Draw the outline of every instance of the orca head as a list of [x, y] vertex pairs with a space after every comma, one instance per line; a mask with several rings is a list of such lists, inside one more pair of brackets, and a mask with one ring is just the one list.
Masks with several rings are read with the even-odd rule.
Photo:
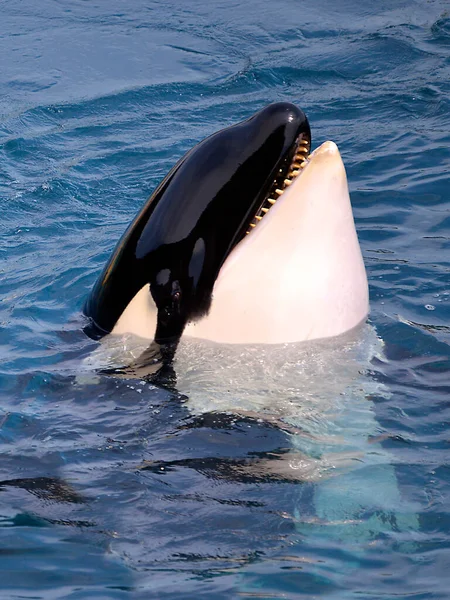
[[[201, 142], [180, 159], [160, 184], [135, 218], [119, 242], [88, 298], [84, 310], [91, 323], [85, 330], [92, 337], [99, 338], [112, 331], [123, 313], [139, 293], [150, 294], [157, 310], [155, 331], [150, 334], [158, 344], [177, 342], [182, 334], [187, 323], [199, 319], [209, 312], [214, 284], [221, 268], [233, 249], [268, 211], [278, 196], [289, 184], [310, 152], [311, 136], [308, 120], [302, 111], [291, 103], [281, 102], [267, 106], [245, 121], [217, 132]], [[148, 337], [149, 332], [143, 332], [143, 337]]]

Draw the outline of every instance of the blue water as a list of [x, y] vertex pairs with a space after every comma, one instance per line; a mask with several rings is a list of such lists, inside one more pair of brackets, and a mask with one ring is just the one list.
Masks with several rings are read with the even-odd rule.
[[[1, 326], [0, 597], [12, 598], [266, 598], [448, 598], [450, 582], [450, 191], [450, 8], [447, 0], [296, 2], [290, 0], [149, 2], [24, 0], [2, 4], [0, 24], [0, 78]], [[322, 490], [320, 482], [303, 483], [266, 476], [244, 476], [228, 463], [289, 448], [289, 432], [255, 418], [192, 416], [179, 393], [110, 379], [85, 387], [57, 366], [86, 356], [95, 345], [82, 335], [80, 309], [107, 257], [137, 209], [180, 156], [204, 136], [249, 116], [267, 102], [286, 99], [303, 107], [311, 122], [314, 146], [330, 138], [338, 143], [346, 165], [357, 227], [370, 283], [371, 320], [385, 344], [385, 360], [374, 359], [367, 376], [390, 392], [369, 398], [377, 423], [376, 443], [389, 455], [392, 472], [411, 525], [403, 527], [394, 515], [377, 514], [379, 526], [358, 537], [351, 521], [341, 522], [338, 536], [320, 520], [314, 498]], [[370, 468], [364, 484], [375, 492], [379, 483]], [[370, 524], [369, 513], [354, 517]]]

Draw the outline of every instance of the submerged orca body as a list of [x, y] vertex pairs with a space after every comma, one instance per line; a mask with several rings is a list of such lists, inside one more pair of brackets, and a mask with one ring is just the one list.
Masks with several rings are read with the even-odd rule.
[[201, 318], [210, 308], [213, 287], [220, 269], [230, 252], [244, 236], [255, 216], [276, 187], [280, 187], [288, 172], [300, 144], [308, 153], [310, 145], [310, 129], [305, 114], [292, 104], [279, 103], [268, 106], [249, 119], [210, 136], [187, 153], [172, 169], [143, 207], [118, 244], [85, 304], [85, 314], [91, 319], [90, 336], [98, 338], [113, 331], [117, 322], [137, 293], [147, 285], [157, 310], [156, 330], [151, 333], [158, 344], [177, 341], [189, 321]]
[[338, 149], [333, 142], [326, 142], [310, 155], [311, 137], [308, 120], [301, 110], [289, 103], [276, 103], [266, 107], [247, 120], [210, 136], [191, 150], [176, 164], [143, 207], [121, 239], [86, 302], [85, 313], [91, 320], [86, 332], [92, 337], [99, 338], [109, 333], [132, 334], [153, 342], [147, 361], [153, 356], [155, 347], [175, 348], [182, 335], [223, 343], [284, 343], [336, 336], [351, 329], [366, 318], [368, 310], [367, 278], [354, 224], [345, 171]]

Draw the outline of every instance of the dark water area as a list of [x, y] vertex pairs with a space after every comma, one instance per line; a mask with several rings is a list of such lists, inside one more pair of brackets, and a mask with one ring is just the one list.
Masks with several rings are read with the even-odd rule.
[[[1, 356], [0, 373], [0, 598], [105, 598], [384, 598], [444, 599], [449, 597], [450, 533], [450, 176], [450, 6], [445, 0], [384, 2], [296, 2], [292, 0], [241, 2], [76, 2], [2, 3], [0, 25], [0, 180], [1, 226], [0, 305]], [[345, 407], [347, 428], [336, 424], [343, 438], [363, 423], [368, 447], [357, 476], [337, 473], [334, 478], [300, 477], [270, 467], [307, 439], [298, 427], [236, 414], [191, 410], [188, 395], [144, 383], [106, 378], [84, 382], [74, 366], [97, 346], [82, 334], [81, 307], [112, 249], [138, 209], [175, 162], [197, 142], [215, 131], [249, 116], [266, 103], [285, 99], [301, 106], [310, 119], [314, 148], [328, 138], [338, 143], [347, 171], [355, 219], [370, 284], [371, 323], [384, 343], [383, 358], [374, 357], [362, 375], [363, 398]], [[344, 500], [356, 490], [373, 494], [374, 504]]]

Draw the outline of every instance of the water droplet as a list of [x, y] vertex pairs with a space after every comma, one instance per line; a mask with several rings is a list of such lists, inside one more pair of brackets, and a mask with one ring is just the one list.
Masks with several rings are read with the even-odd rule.
[[425, 307], [426, 309], [431, 311], [435, 310], [435, 306], [430, 304], [429, 304], [425, 305]]

